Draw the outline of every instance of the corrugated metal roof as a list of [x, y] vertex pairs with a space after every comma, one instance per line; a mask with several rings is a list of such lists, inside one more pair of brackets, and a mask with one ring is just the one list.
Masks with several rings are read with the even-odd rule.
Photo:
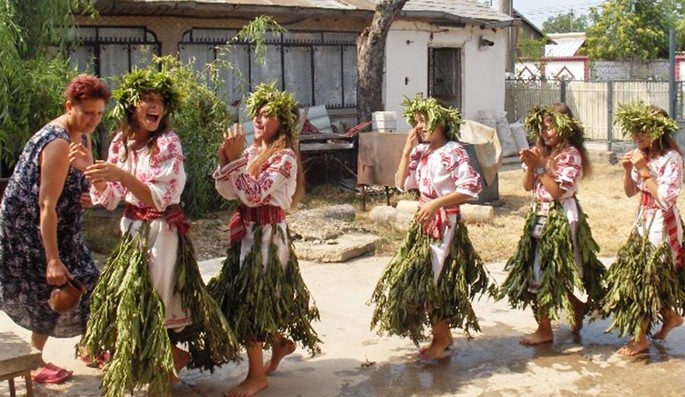
[[575, 56], [584, 43], [586, 38], [584, 33], [580, 32], [580, 33], [550, 34], [547, 36], [557, 44], [550, 44], [545, 46], [545, 57], [562, 57]]

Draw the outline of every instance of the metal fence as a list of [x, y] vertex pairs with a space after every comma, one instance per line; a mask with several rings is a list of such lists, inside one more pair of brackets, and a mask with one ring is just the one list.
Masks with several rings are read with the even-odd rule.
[[[590, 82], [576, 81], [544, 81], [522, 80], [506, 80], [505, 108], [508, 120], [512, 122], [523, 119], [532, 106], [540, 104], [551, 104], [557, 102], [564, 102], [570, 107], [576, 117], [583, 122], [587, 139], [610, 142], [630, 139], [618, 133], [613, 121], [613, 115], [620, 104], [640, 101], [658, 106], [664, 109], [669, 110], [669, 83], [660, 81], [594, 81]], [[676, 110], [675, 118], [680, 121], [685, 118], [685, 104], [683, 100], [685, 92], [685, 81], [678, 81], [676, 85]]]

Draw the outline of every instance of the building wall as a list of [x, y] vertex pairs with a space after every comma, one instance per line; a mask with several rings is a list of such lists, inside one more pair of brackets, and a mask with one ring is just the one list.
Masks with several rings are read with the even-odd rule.
[[[240, 29], [247, 23], [247, 19], [233, 19], [229, 18], [215, 19], [168, 17], [155, 17], [143, 16], [123, 17], [103, 16], [95, 19], [88, 19], [82, 18], [76, 21], [82, 26], [129, 26], [144, 27], [153, 32], [161, 43], [161, 49], [162, 55], [175, 55], [178, 50], [178, 43], [181, 39], [184, 32], [194, 28]], [[290, 31], [306, 30], [318, 30], [348, 32], [360, 32], [367, 26], [368, 21], [360, 20], [329, 18], [305, 18], [296, 23], [288, 23], [284, 21], [277, 21]]]
[[[447, 29], [427, 24], [401, 21], [393, 24], [388, 36], [386, 47], [386, 61], [384, 85], [384, 99], [386, 110], [398, 112], [398, 131], [409, 130], [409, 124], [401, 118], [402, 108], [401, 103], [405, 97], [414, 98], [418, 92], [426, 95], [428, 88], [428, 51], [430, 47], [458, 47], [462, 49], [462, 84], [463, 90], [461, 111], [465, 119], [475, 119], [478, 112], [485, 109], [504, 111], [505, 86], [506, 34], [505, 29], [489, 29], [483, 30], [474, 26]], [[478, 48], [481, 35], [494, 42], [494, 46]]]

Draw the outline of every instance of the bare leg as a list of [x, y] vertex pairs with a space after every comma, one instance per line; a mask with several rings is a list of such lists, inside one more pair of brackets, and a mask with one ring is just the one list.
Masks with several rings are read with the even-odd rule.
[[683, 318], [678, 315], [674, 310], [670, 309], [662, 310], [663, 324], [661, 330], [653, 336], [655, 340], [656, 339], [664, 340], [672, 329], [679, 326], [683, 324]]
[[441, 320], [433, 324], [433, 336], [431, 344], [421, 353], [422, 358], [426, 360], [434, 360], [440, 357], [441, 354], [449, 347], [451, 334], [450, 332], [448, 322]]
[[647, 329], [647, 321], [643, 321], [642, 327], [642, 331], [627, 344], [621, 348], [617, 352], [618, 354], [625, 357], [629, 357], [636, 356], [646, 351], [649, 347], [649, 342], [645, 331], [643, 331]]
[[227, 392], [226, 397], [249, 397], [254, 395], [268, 386], [266, 375], [264, 372], [263, 359], [263, 344], [262, 342], [248, 344], [246, 348], [249, 362], [249, 367], [247, 376], [245, 380]]
[[286, 338], [280, 334], [275, 334], [272, 339], [272, 354], [271, 358], [264, 366], [264, 371], [266, 375], [269, 375], [277, 370], [278, 366], [283, 358], [288, 355], [294, 352], [296, 348], [296, 346], [294, 342]]
[[573, 327], [571, 329], [574, 334], [578, 334], [583, 327], [583, 320], [585, 315], [587, 311], [587, 304], [578, 299], [573, 293], [568, 293], [568, 297], [572, 304], [574, 313], [574, 324], [570, 325]]
[[536, 345], [553, 342], [553, 332], [551, 326], [551, 321], [548, 317], [540, 316], [538, 323], [538, 329], [534, 333], [523, 336], [520, 340], [519, 343], [523, 345]]
[[31, 345], [41, 352], [41, 363], [40, 367], [31, 372], [35, 375], [42, 371], [46, 363], [43, 359], [42, 354], [43, 350], [48, 338], [48, 335], [32, 332], [31, 337]]
[[186, 367], [189, 362], [191, 357], [189, 353], [181, 349], [175, 345], [171, 346], [173, 360], [176, 373], [170, 375], [170, 380], [172, 384], [178, 383], [178, 375], [181, 370]]

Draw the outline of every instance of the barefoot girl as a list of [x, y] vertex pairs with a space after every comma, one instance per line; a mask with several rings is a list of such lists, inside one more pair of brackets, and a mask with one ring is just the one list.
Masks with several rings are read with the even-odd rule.
[[[573, 332], [578, 333], [583, 325], [583, 318], [588, 310], [594, 310], [603, 296], [602, 280], [606, 269], [596, 257], [598, 247], [592, 237], [588, 223], [576, 197], [579, 179], [590, 174], [590, 164], [584, 144], [583, 130], [580, 122], [575, 119], [567, 105], [559, 103], [549, 106], [536, 106], [530, 112], [525, 122], [535, 144], [534, 148], [521, 151], [520, 157], [524, 171], [522, 179], [523, 189], [533, 192], [532, 208], [526, 217], [522, 235], [516, 252], [506, 264], [507, 278], [500, 289], [500, 299], [506, 296], [513, 308], [532, 307], [538, 327], [535, 332], [520, 339], [520, 344], [535, 345], [554, 341], [551, 320], [558, 318], [558, 310], [565, 309]], [[589, 297], [585, 303], [574, 295], [574, 289], [584, 290]]]
[[[252, 396], [267, 387], [267, 375], [275, 371], [283, 358], [294, 351], [297, 341], [313, 354], [319, 351], [319, 340], [310, 323], [319, 318], [318, 310], [310, 304], [310, 294], [301, 276], [286, 221], [286, 211], [297, 204], [303, 193], [303, 174], [300, 165], [296, 126], [298, 115], [297, 105], [292, 94], [277, 90], [274, 83], [259, 85], [249, 98], [247, 106], [254, 125], [254, 143], [245, 150], [245, 135], [239, 126], [229, 130], [218, 153], [220, 167], [214, 174], [217, 190], [223, 197], [240, 203], [230, 223], [230, 246], [220, 274], [210, 282], [209, 287], [235, 331], [240, 343], [246, 346], [249, 363], [248, 374], [244, 381], [230, 390], [226, 396], [239, 397]], [[264, 347], [272, 347], [271, 359], [265, 364], [262, 351]]]
[[609, 330], [617, 328], [622, 336], [628, 334], [632, 336], [631, 341], [617, 352], [624, 356], [634, 356], [647, 350], [649, 346], [647, 336], [654, 322], [661, 320], [663, 324], [661, 330], [652, 336], [656, 339], [665, 339], [671, 329], [682, 324], [684, 320], [673, 308], [682, 309], [685, 298], [685, 285], [679, 285], [678, 276], [683, 276], [683, 231], [679, 209], [676, 203], [681, 187], [683, 162], [678, 145], [674, 141], [672, 135], [678, 131], [677, 123], [662, 109], [639, 103], [620, 106], [615, 116], [625, 134], [631, 134], [637, 148], [626, 153], [621, 161], [624, 168], [623, 184], [625, 194], [629, 197], [640, 194], [640, 202], [632, 231], [627, 241], [619, 251], [615, 262], [609, 269], [607, 279], [608, 288], [607, 301], [604, 307], [605, 315], [613, 315], [613, 320]]
[[[123, 199], [125, 203], [121, 224], [122, 240], [108, 260], [92, 296], [91, 315], [84, 341], [89, 357], [98, 357], [103, 350], [114, 353], [104, 368], [103, 390], [106, 395], [118, 395], [148, 384], [148, 395], [160, 396], [169, 394], [170, 382], [176, 381], [176, 373], [186, 366], [209, 369], [235, 358], [237, 344], [219, 308], [206, 291], [186, 232], [189, 226], [180, 205], [180, 199], [186, 180], [180, 139], [170, 128], [170, 117], [179, 104], [180, 94], [172, 78], [165, 72], [142, 70], [127, 74], [114, 94], [117, 103], [114, 114], [121, 120], [120, 127], [109, 148], [108, 160], [90, 165], [84, 174], [92, 181], [91, 194], [93, 202], [113, 211]], [[180, 349], [176, 343], [187, 342], [189, 352]]]
[[421, 358], [430, 360], [439, 358], [452, 343], [451, 328], [461, 327], [468, 335], [470, 330], [480, 331], [477, 317], [471, 305], [472, 298], [486, 291], [489, 283], [487, 273], [480, 258], [475, 252], [460, 216], [460, 204], [478, 197], [481, 187], [479, 176], [469, 164], [469, 158], [463, 146], [457, 142], [461, 119], [457, 111], [440, 105], [435, 98], [418, 98], [403, 101], [404, 115], [414, 128], [408, 134], [396, 176], [396, 186], [405, 189], [418, 189], [420, 193], [420, 205], [409, 231], [399, 251], [386, 267], [372, 295], [371, 302], [377, 304], [370, 324], [380, 332], [409, 337], [417, 345], [425, 336], [425, 327], [431, 327], [432, 339], [430, 344], [420, 349]]

